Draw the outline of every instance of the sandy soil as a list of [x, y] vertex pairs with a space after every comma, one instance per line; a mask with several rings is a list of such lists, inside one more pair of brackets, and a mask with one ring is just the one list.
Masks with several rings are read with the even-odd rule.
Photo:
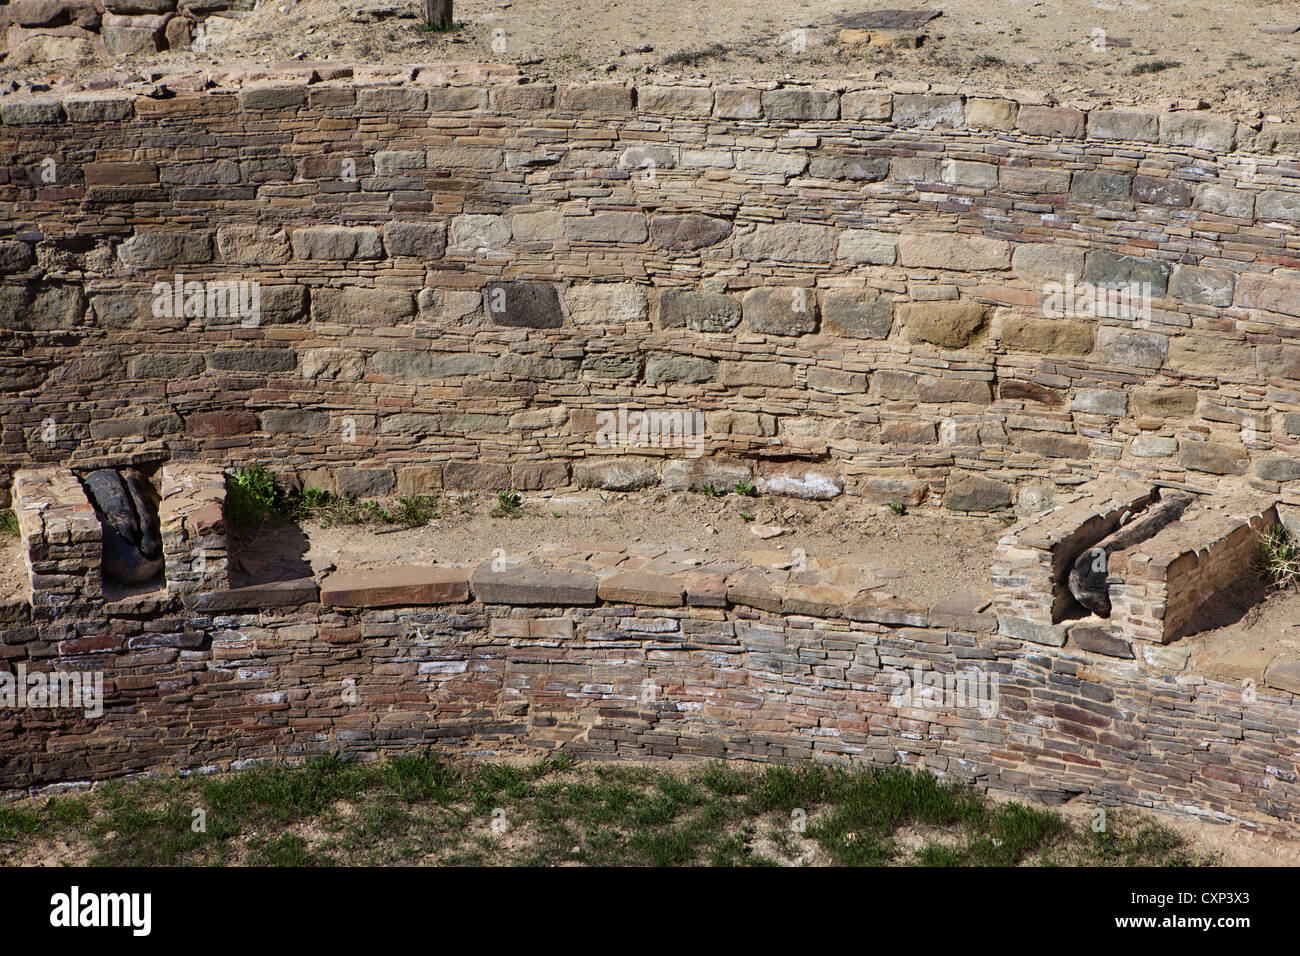
[[[494, 496], [444, 499], [446, 514], [425, 527], [391, 532], [378, 525], [325, 527], [317, 518], [302, 522], [300, 536], [294, 528], [266, 528], [259, 539], [245, 543], [241, 553], [256, 554], [264, 549], [299, 554], [317, 574], [330, 568], [368, 567], [398, 562], [472, 565], [493, 558], [496, 548], [511, 556], [582, 542], [596, 542], [641, 553], [683, 551], [745, 564], [773, 565], [771, 551], [796, 559], [801, 548], [811, 571], [829, 564], [862, 564], [884, 590], [928, 604], [965, 587], [987, 587], [990, 561], [1005, 524], [997, 519], [962, 519], [931, 509], [896, 515], [881, 506], [844, 498], [824, 504], [784, 498], [707, 497], [692, 493], [603, 494], [592, 492], [525, 498], [521, 517], [491, 517]], [[782, 534], [762, 539], [753, 530], [782, 530]]]
[[0, 602], [25, 593], [27, 586], [27, 574], [22, 552], [21, 539], [6, 535], [0, 535]]
[[[201, 53], [186, 50], [99, 60], [79, 67], [69, 62], [28, 66], [6, 63], [2, 72], [16, 79], [109, 69], [160, 70], [223, 69], [282, 60], [389, 63], [473, 60], [517, 63], [539, 80], [655, 74], [762, 79], [858, 78], [873, 81], [916, 81], [1049, 91], [1063, 99], [1098, 97], [1200, 97], [1229, 107], [1300, 116], [1300, 31], [1300, 8], [1291, 0], [912, 0], [892, 4], [876, 0], [718, 0], [714, 2], [670, 0], [456, 0], [455, 13], [465, 26], [453, 35], [429, 34], [413, 19], [389, 18], [365, 24], [348, 20], [353, 11], [372, 5], [396, 6], [413, 14], [416, 0], [259, 0], [253, 12], [233, 22], [233, 36]], [[943, 11], [921, 31], [928, 39], [915, 51], [840, 44], [841, 18], [883, 7]], [[664, 65], [670, 54], [705, 49], [714, 43], [726, 47], [725, 54], [685, 66]]]

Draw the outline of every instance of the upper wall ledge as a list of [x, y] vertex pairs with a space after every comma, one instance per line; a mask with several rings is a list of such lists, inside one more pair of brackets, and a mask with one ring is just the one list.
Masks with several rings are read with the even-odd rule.
[[[491, 108], [551, 109], [604, 116], [637, 113], [683, 118], [715, 118], [728, 120], [889, 122], [898, 127], [1007, 130], [1030, 136], [1146, 143], [1226, 154], [1236, 150], [1294, 154], [1300, 146], [1300, 126], [1260, 112], [1209, 111], [1202, 100], [1163, 98], [1147, 103], [1115, 99], [1056, 100], [1052, 95], [1030, 90], [1000, 89], [912, 82], [873, 86], [848, 80], [810, 84], [678, 80], [647, 83], [596, 81], [561, 85], [535, 83], [509, 64], [451, 63], [395, 66], [293, 63], [254, 68], [178, 73], [112, 73], [57, 87], [9, 85], [11, 90], [0, 97], [0, 121], [9, 126], [130, 120], [134, 115], [185, 112], [196, 94], [237, 95], [245, 111], [351, 107], [378, 112], [419, 111], [460, 113]], [[348, 102], [332, 96], [309, 100], [303, 87], [335, 88], [342, 83], [356, 90], [403, 86], [416, 96], [370, 96]], [[428, 97], [427, 88], [482, 87], [482, 96]], [[536, 92], [521, 96], [517, 88], [526, 86]]]

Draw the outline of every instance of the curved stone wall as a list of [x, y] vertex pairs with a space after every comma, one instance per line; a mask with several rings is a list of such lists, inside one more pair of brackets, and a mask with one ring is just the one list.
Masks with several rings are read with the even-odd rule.
[[[260, 458], [315, 485], [365, 494], [438, 488], [638, 487], [664, 478], [662, 460], [683, 455], [671, 442], [606, 442], [599, 432], [618, 408], [680, 412], [705, 426], [701, 454], [802, 461], [843, 476], [851, 493], [923, 494], [979, 472], [992, 479], [954, 498], [955, 506], [987, 511], [1006, 504], [1016, 482], [1037, 475], [1073, 483], [1105, 472], [1200, 483], [1228, 474], [1273, 494], [1300, 486], [1300, 273], [1295, 255], [1300, 198], [1291, 127], [1168, 104], [1148, 109], [1053, 105], [953, 91], [527, 84], [503, 66], [302, 70], [297, 75], [168, 77], [166, 99], [109, 90], [0, 99], [0, 151], [15, 158], [1, 187], [0, 470], [36, 463], [200, 458], [222, 464]], [[1125, 284], [1100, 317], [1088, 299], [1109, 283]]]

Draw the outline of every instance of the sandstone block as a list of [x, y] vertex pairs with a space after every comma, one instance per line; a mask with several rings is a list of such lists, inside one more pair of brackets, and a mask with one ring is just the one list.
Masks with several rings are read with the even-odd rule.
[[762, 92], [761, 100], [764, 113], [769, 119], [799, 121], [836, 119], [839, 115], [839, 96], [836, 92], [801, 88], [787, 88]]
[[497, 326], [541, 329], [558, 328], [564, 323], [558, 290], [551, 283], [524, 281], [491, 283], [484, 289], [484, 305], [488, 320]]
[[500, 491], [510, 487], [510, 470], [507, 465], [491, 463], [459, 461], [448, 461], [443, 468], [443, 482], [446, 489], [461, 491]]
[[327, 225], [321, 225], [294, 229], [290, 235], [294, 254], [300, 260], [375, 260], [383, 257], [383, 248], [379, 229], [371, 227], [351, 227]]
[[728, 236], [733, 228], [731, 222], [725, 219], [698, 214], [660, 215], [651, 218], [649, 233], [652, 244], [658, 248], [680, 251], [688, 251], [707, 247], [715, 244]]
[[1019, 109], [1016, 124], [1016, 128], [1030, 135], [1049, 137], [1082, 137], [1084, 133], [1085, 119], [1086, 114], [1075, 108], [1025, 105]]
[[503, 570], [495, 570], [493, 562], [487, 561], [477, 567], [470, 578], [470, 586], [476, 599], [487, 604], [571, 606], [589, 606], [598, 603], [598, 582], [594, 575], [522, 565], [508, 566]]
[[1184, 146], [1219, 154], [1230, 153], [1235, 143], [1236, 121], [1230, 118], [1196, 111], [1178, 111], [1161, 114], [1159, 121], [1160, 142], [1167, 145]]
[[656, 385], [664, 383], [699, 383], [717, 380], [718, 372], [718, 364], [710, 360], [693, 356], [658, 353], [648, 357], [645, 368], [645, 380], [648, 385]]
[[647, 459], [625, 457], [621, 458], [597, 459], [578, 462], [573, 467], [574, 482], [581, 488], [595, 488], [613, 491], [628, 491], [645, 489], [659, 483], [659, 475], [653, 463]]
[[945, 507], [952, 511], [969, 512], [992, 512], [1004, 510], [1012, 506], [1012, 490], [1010, 486], [1000, 481], [976, 475], [962, 475], [950, 481], [944, 501]]
[[568, 238], [576, 241], [638, 243], [646, 241], [648, 233], [645, 216], [639, 213], [621, 212], [598, 212], [588, 216], [573, 216], [565, 218], [565, 233]]
[[1243, 447], [1205, 441], [1185, 441], [1181, 443], [1180, 462], [1186, 469], [1220, 475], [1240, 475], [1245, 473], [1248, 462], [1248, 455]]
[[757, 485], [760, 493], [815, 500], [829, 500], [843, 494], [845, 485], [843, 477], [838, 471], [823, 465], [815, 465], [798, 462], [765, 464], [760, 467]]
[[833, 227], [799, 223], [760, 224], [751, 232], [736, 237], [733, 241], [735, 254], [738, 258], [756, 261], [798, 262], [828, 264], [834, 260], [839, 237]]
[[659, 325], [663, 329], [684, 327], [694, 331], [709, 332], [723, 332], [732, 330], [739, 324], [741, 317], [740, 305], [736, 300], [723, 294], [671, 288], [660, 291], [659, 298]]
[[469, 596], [469, 568], [394, 565], [376, 569], [330, 573], [322, 582], [320, 588], [320, 602], [325, 606], [358, 608], [403, 607], [466, 602]]
[[857, 263], [880, 265], [894, 265], [897, 253], [897, 237], [892, 234], [868, 230], [846, 229], [840, 235], [837, 250], [838, 258]]
[[384, 246], [390, 256], [408, 256], [427, 260], [442, 258], [446, 247], [446, 226], [440, 223], [390, 222], [383, 226], [382, 235]]
[[1088, 114], [1087, 131], [1088, 137], [1093, 139], [1116, 140], [1153, 143], [1158, 142], [1158, 118], [1155, 114], [1137, 110], [1115, 109], [1094, 109]]
[[888, 297], [869, 289], [831, 289], [822, 294], [822, 315], [823, 331], [829, 334], [862, 339], [886, 339], [892, 329], [894, 304]]
[[1005, 241], [959, 234], [929, 233], [903, 234], [899, 239], [899, 264], [905, 266], [936, 268], [965, 271], [995, 270], [1009, 268], [1011, 263], [1011, 244]]
[[742, 300], [743, 318], [753, 332], [786, 336], [795, 336], [815, 332], [817, 327], [817, 308], [815, 292], [803, 287], [757, 287], [746, 292]]
[[947, 349], [961, 349], [969, 347], [979, 338], [985, 329], [987, 318], [987, 308], [977, 303], [938, 301], [928, 302], [901, 303], [895, 309], [909, 340], [915, 343], [928, 343]]
[[1094, 330], [1091, 322], [1059, 318], [1053, 319], [1044, 319], [1021, 316], [1007, 316], [1000, 323], [1000, 341], [1008, 350], [1063, 355], [1085, 355], [1092, 351]]
[[899, 127], [909, 127], [932, 128], [943, 126], [955, 128], [963, 126], [965, 121], [965, 111], [962, 97], [954, 95], [908, 94], [898, 94], [893, 97], [893, 121]]

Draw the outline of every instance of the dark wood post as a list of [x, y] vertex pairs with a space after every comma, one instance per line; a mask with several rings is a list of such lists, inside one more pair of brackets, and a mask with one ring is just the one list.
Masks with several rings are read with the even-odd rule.
[[450, 27], [453, 21], [453, 0], [423, 0], [423, 13], [425, 22], [428, 26], [440, 29], [446, 29]]

